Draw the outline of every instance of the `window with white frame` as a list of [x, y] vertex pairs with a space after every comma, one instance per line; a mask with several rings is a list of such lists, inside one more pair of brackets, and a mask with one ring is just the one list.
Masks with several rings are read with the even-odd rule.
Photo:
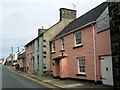
[[78, 46], [82, 44], [81, 42], [82, 38], [81, 32], [79, 31], [74, 33], [75, 46]]
[[78, 62], [78, 74], [85, 74], [85, 57], [81, 57], [77, 58]]
[[62, 50], [64, 50], [64, 38], [61, 38]]
[[55, 42], [53, 42], [52, 45], [52, 52], [55, 52]]

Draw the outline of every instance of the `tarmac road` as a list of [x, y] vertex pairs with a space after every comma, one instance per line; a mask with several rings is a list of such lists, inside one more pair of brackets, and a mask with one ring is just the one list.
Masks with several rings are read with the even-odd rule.
[[2, 66], [2, 88], [42, 88], [43, 89], [48, 88], [36, 82], [22, 76], [13, 72], [6, 67], [7, 66]]

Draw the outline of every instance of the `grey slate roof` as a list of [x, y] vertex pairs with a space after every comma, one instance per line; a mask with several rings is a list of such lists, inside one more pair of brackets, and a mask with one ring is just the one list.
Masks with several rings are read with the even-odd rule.
[[108, 2], [103, 2], [103, 3], [94, 8], [86, 13], [80, 17], [76, 19], [67, 25], [60, 33], [55, 36], [53, 40], [56, 38], [60, 37], [62, 35], [72, 31], [87, 24], [91, 22], [98, 20], [97, 19], [107, 7], [108, 6]]
[[27, 46], [37, 39], [41, 36], [43, 35], [43, 33], [41, 34], [32, 40], [26, 44], [25, 43], [25, 48]]

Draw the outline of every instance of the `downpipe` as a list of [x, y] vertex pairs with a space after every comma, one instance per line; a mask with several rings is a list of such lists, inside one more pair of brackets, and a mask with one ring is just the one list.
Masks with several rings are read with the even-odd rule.
[[96, 47], [95, 34], [95, 29], [94, 24], [90, 24], [92, 25], [93, 37], [93, 50], [94, 62], [94, 74], [95, 83], [96, 85], [97, 81], [96, 74], [97, 76], [96, 67]]

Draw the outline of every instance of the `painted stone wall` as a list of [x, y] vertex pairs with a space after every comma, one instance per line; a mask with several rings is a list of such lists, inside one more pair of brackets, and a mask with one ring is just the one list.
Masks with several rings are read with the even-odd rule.
[[[34, 43], [32, 47], [33, 48], [34, 58], [32, 59], [34, 59], [32, 63], [32, 66], [34, 71], [32, 72], [39, 74], [37, 75], [42, 75], [43, 73], [43, 63], [42, 65], [43, 61], [43, 48], [42, 50], [43, 46], [42, 45], [43, 41], [43, 37], [41, 36], [40, 36], [34, 40], [33, 43]], [[39, 46], [38, 44], [39, 42]]]
[[27, 45], [26, 48], [26, 72], [31, 74], [32, 72], [32, 61], [31, 63], [32, 59], [32, 43], [31, 43]]
[[115, 89], [116, 87], [120, 87], [120, 77], [119, 79], [120, 75], [120, 17], [119, 19], [120, 15], [120, 1], [118, 2], [113, 2], [109, 3], [109, 10], [110, 22], [110, 26], [111, 40], [112, 53], [113, 65], [113, 71], [114, 85]]

